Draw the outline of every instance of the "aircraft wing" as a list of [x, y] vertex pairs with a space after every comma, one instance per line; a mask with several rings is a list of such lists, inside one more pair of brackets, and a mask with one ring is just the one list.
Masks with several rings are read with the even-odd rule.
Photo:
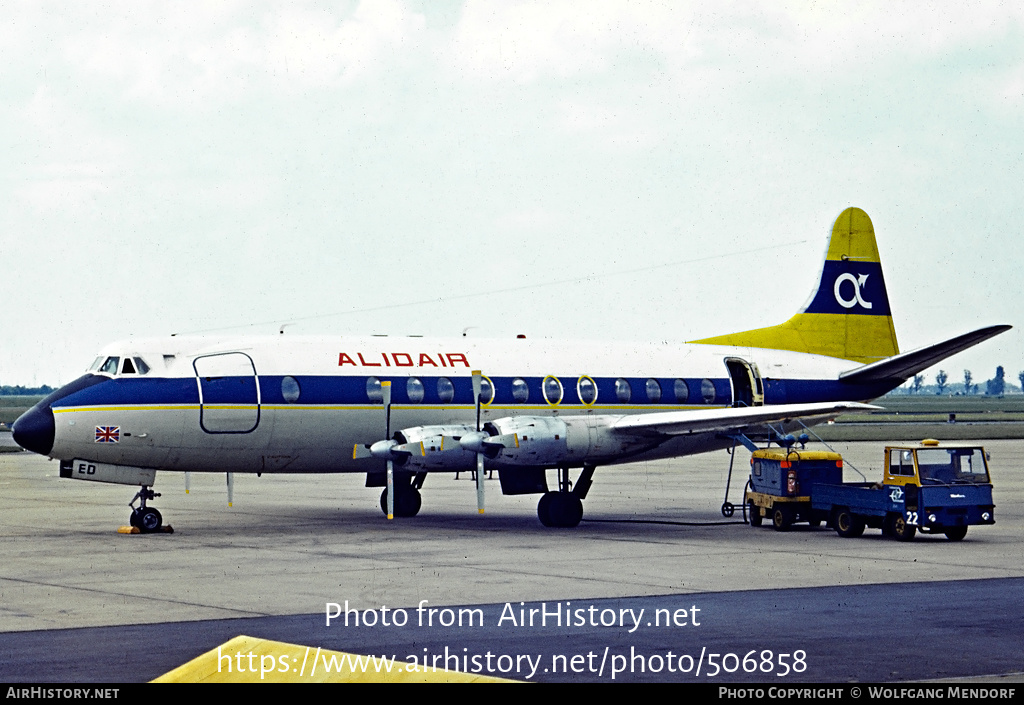
[[800, 419], [806, 421], [810, 425], [830, 419], [844, 412], [875, 410], [883, 407], [856, 402], [826, 402], [820, 403], [787, 404], [764, 406], [689, 410], [630, 415], [625, 416], [610, 424], [613, 432], [660, 435], [684, 435], [694, 433], [741, 431], [745, 428]]
[[839, 377], [841, 382], [853, 384], [866, 384], [884, 382], [904, 381], [921, 371], [956, 353], [971, 347], [981, 342], [1011, 329], [1011, 325], [996, 325], [976, 330], [942, 342], [897, 355], [880, 361], [865, 365], [843, 373]]

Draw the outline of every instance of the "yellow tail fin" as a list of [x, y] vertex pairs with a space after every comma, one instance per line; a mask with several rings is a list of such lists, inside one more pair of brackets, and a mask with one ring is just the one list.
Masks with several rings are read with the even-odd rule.
[[697, 343], [789, 350], [841, 358], [866, 363], [873, 362], [896, 355], [899, 351], [871, 220], [863, 210], [849, 207], [841, 213], [834, 224], [821, 276], [816, 290], [802, 310], [784, 323], [774, 326], [693, 341]]

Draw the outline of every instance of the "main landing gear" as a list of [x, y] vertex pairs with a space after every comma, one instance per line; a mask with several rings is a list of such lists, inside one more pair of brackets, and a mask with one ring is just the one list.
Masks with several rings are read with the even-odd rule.
[[[422, 500], [420, 490], [427, 473], [416, 473], [403, 482], [401, 474], [396, 474], [394, 483], [395, 489], [394, 517], [415, 517], [421, 508]], [[381, 495], [380, 502], [381, 508], [386, 516], [388, 512], [388, 492], [385, 487]]]
[[[130, 525], [137, 528], [143, 533], [159, 532], [162, 527], [162, 516], [157, 509], [147, 506], [147, 502], [161, 496], [147, 486], [142, 486], [129, 505], [133, 509], [129, 521]], [[137, 509], [134, 505], [137, 499], [141, 502]]]
[[538, 516], [542, 524], [547, 527], [570, 528], [577, 526], [581, 522], [583, 515], [583, 507], [582, 502], [591, 487], [595, 466], [591, 465], [585, 465], [574, 489], [569, 479], [568, 468], [563, 467], [558, 469], [559, 481], [559, 490], [546, 492], [542, 496], [538, 505]]

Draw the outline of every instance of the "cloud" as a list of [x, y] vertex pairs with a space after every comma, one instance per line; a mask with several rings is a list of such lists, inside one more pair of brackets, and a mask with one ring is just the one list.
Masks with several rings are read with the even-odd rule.
[[265, 91], [288, 92], [343, 85], [374, 76], [407, 53], [415, 53], [426, 23], [422, 15], [408, 10], [399, 0], [362, 0], [346, 13], [304, 5], [283, 5], [261, 10], [265, 6], [228, 2], [205, 5], [152, 3], [133, 3], [99, 21], [83, 17], [78, 29], [72, 30], [64, 44], [65, 56], [76, 72], [88, 80], [105, 82], [127, 99], [168, 105], [201, 107]]

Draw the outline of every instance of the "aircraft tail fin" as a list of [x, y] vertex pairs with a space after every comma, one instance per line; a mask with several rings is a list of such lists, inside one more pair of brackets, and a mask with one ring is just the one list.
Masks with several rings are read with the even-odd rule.
[[789, 350], [870, 363], [897, 355], [899, 350], [883, 276], [872, 223], [867, 214], [859, 208], [848, 208], [839, 215], [833, 227], [821, 275], [816, 289], [801, 311], [784, 323], [774, 326], [692, 341], [696, 343]]

